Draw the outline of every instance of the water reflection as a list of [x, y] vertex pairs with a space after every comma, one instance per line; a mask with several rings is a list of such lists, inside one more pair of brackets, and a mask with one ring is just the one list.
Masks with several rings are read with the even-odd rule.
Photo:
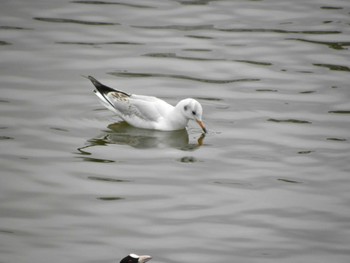
[[168, 132], [143, 129], [139, 129], [131, 126], [125, 122], [119, 122], [108, 125], [108, 130], [89, 140], [87, 145], [77, 149], [81, 154], [90, 155], [87, 149], [94, 146], [98, 146], [112, 144], [128, 145], [134, 148], [142, 149], [155, 148], [175, 148], [187, 151], [195, 150], [204, 143], [205, 134], [201, 134], [195, 143], [190, 143], [189, 135], [186, 129], [175, 131], [166, 131]]

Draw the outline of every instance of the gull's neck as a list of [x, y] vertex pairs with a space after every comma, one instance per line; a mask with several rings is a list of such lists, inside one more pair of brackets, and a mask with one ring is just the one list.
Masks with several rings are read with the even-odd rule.
[[189, 119], [184, 115], [182, 109], [184, 105], [183, 104], [181, 100], [169, 113], [168, 118], [169, 122], [173, 125], [172, 126], [176, 127], [176, 129], [182, 129], [186, 127], [188, 123]]

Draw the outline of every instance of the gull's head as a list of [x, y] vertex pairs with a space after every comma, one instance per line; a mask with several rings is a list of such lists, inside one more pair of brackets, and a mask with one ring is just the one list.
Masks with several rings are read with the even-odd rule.
[[141, 255], [141, 256], [134, 254], [130, 254], [124, 258], [119, 262], [122, 263], [145, 263], [151, 259], [152, 259], [152, 257], [148, 255]]
[[179, 102], [178, 105], [180, 108], [180, 109], [186, 118], [191, 119], [196, 121], [202, 129], [204, 133], [207, 133], [207, 131], [204, 124], [202, 120], [202, 115], [203, 111], [202, 107], [200, 103], [194, 99], [188, 98], [189, 99], [185, 99]]

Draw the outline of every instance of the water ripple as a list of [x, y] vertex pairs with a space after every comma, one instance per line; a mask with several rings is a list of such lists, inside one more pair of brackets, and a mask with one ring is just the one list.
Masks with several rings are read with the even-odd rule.
[[123, 200], [126, 198], [114, 196], [108, 196], [106, 197], [98, 197], [97, 199], [104, 201], [112, 201]]
[[120, 41], [102, 42], [91, 42], [73, 41], [59, 41], [54, 43], [57, 43], [55, 44], [70, 45], [80, 45], [84, 46], [84, 45], [89, 46], [93, 46], [110, 45], [143, 45], [143, 43], [132, 42], [124, 41]]
[[339, 10], [343, 9], [343, 7], [335, 6], [322, 6], [321, 9], [335, 10]]
[[286, 183], [299, 184], [303, 182], [288, 179], [282, 178], [276, 179], [279, 181], [286, 182]]
[[168, 78], [181, 79], [195, 81], [207, 83], [222, 84], [232, 83], [239, 82], [251, 82], [260, 81], [260, 79], [254, 78], [233, 79], [220, 80], [214, 79], [208, 79], [192, 77], [184, 75], [172, 74], [149, 73], [140, 73], [120, 72], [112, 72], [108, 74], [110, 74], [115, 76], [124, 77], [144, 78], [147, 77], [157, 77]]
[[143, 5], [131, 4], [127, 3], [117, 2], [97, 1], [79, 0], [75, 0], [77, 1], [71, 1], [71, 3], [83, 4], [100, 5], [116, 5], [129, 7], [138, 8], [152, 8], [154, 7]]
[[226, 32], [233, 33], [231, 32], [244, 33], [267, 33], [290, 34], [305, 34], [314, 35], [335, 34], [339, 34], [343, 31], [331, 30], [288, 30], [269, 28], [218, 28], [211, 24], [203, 25], [181, 25], [173, 24], [175, 25], [153, 26], [137, 25], [133, 25], [134, 28], [149, 29], [160, 30], [158, 29], [167, 30], [172, 29], [182, 31], [187, 31], [210, 30], [215, 30], [221, 32]]
[[329, 111], [328, 113], [341, 114], [350, 114], [350, 110], [337, 110], [333, 111]]
[[312, 122], [303, 120], [295, 119], [275, 119], [271, 118], [267, 120], [267, 121], [279, 123], [288, 123], [303, 124], [312, 124], [310, 123]]
[[106, 177], [90, 176], [87, 178], [94, 181], [99, 181], [111, 183], [112, 181], [112, 183], [116, 183], [131, 182], [130, 180], [118, 179]]
[[[174, 53], [149, 53], [147, 54], [142, 55], [147, 57], [166, 58], [173, 58], [186, 60], [201, 61], [226, 61], [237, 62], [246, 63], [263, 66], [271, 66], [272, 64], [273, 63], [256, 61], [248, 60], [233, 60], [217, 58], [212, 58], [194, 57], [184, 56], [180, 56]], [[203, 49], [196, 49], [193, 51], [203, 51]], [[194, 50], [190, 50], [187, 49], [183, 51], [192, 51]], [[211, 50], [204, 49], [204, 51], [209, 51]]]
[[299, 38], [288, 38], [285, 40], [295, 40], [299, 41], [304, 42], [315, 44], [325, 45], [329, 47], [330, 48], [337, 50], [341, 50], [348, 49], [345, 47], [350, 46], [350, 42], [346, 41], [333, 41], [335, 42], [329, 41], [320, 41], [310, 40]]
[[295, 30], [286, 30], [278, 29], [266, 28], [268, 29], [260, 28], [241, 28], [223, 29], [217, 28], [218, 31], [229, 32], [239, 32], [258, 33], [270, 33], [289, 34], [310, 34], [314, 35], [333, 34], [338, 34], [342, 33], [342, 31], [332, 30], [299, 30], [301, 31]]
[[174, 1], [178, 2], [183, 5], [206, 5], [210, 3], [211, 2], [220, 1], [218, 0], [193, 0], [189, 1], [183, 0], [176, 0]]
[[210, 29], [214, 29], [214, 26], [212, 25], [174, 25], [156, 26], [150, 26], [136, 25], [131, 26], [134, 28], [147, 29], [153, 29], [157, 30], [160, 29], [165, 30], [169, 30], [174, 29], [172, 30], [187, 31], [206, 30]]
[[47, 22], [58, 23], [71, 23], [75, 24], [92, 25], [104, 26], [115, 25], [121, 25], [118, 23], [105, 22], [89, 21], [80, 20], [61, 18], [35, 17], [33, 19], [35, 20]]
[[329, 64], [317, 63], [312, 64], [315, 66], [328, 68], [328, 69], [336, 71], [345, 71], [350, 72], [350, 68], [346, 66], [341, 65]]
[[32, 28], [28, 28], [13, 26], [0, 26], [0, 30], [32, 30]]
[[10, 45], [12, 44], [6, 41], [0, 41], [0, 46]]

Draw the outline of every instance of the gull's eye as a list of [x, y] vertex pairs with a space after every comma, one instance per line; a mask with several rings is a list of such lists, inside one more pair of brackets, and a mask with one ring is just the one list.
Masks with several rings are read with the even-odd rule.
[[186, 106], [184, 106], [184, 110], [187, 111], [188, 107]]
[[196, 115], [196, 111], [192, 111], [192, 114], [195, 115]]

